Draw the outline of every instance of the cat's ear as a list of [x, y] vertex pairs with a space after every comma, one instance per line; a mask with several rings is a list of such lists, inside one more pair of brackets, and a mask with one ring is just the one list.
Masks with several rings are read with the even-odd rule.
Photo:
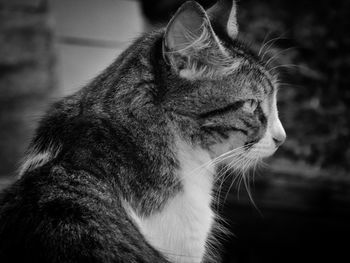
[[193, 1], [188, 1], [182, 5], [170, 21], [165, 32], [163, 42], [163, 55], [167, 62], [178, 72], [180, 76], [191, 79], [203, 77], [207, 73], [213, 72], [215, 61], [222, 59], [226, 56], [223, 46], [220, 43], [211, 26], [210, 21], [203, 7]]
[[230, 39], [234, 39], [237, 37], [238, 31], [238, 27], [236, 15], [237, 12], [235, 0], [218, 0], [218, 2], [212, 6], [212, 7], [207, 10], [207, 13], [210, 19], [215, 26], [220, 28], [225, 32], [232, 38]]

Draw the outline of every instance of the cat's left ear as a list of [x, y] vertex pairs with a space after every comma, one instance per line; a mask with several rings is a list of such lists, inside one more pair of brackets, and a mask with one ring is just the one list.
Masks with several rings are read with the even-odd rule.
[[165, 59], [180, 76], [189, 79], [194, 79], [206, 77], [215, 74], [215, 70], [219, 68], [217, 64], [225, 60], [227, 53], [215, 34], [211, 26], [210, 20], [202, 6], [193, 1], [188, 1], [182, 5], [170, 21], [165, 32], [163, 42], [163, 54]]

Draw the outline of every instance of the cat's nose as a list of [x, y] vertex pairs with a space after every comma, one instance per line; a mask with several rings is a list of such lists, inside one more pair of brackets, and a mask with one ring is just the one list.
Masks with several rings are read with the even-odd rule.
[[272, 135], [274, 143], [275, 143], [276, 147], [278, 147], [283, 144], [286, 139], [286, 133], [279, 119], [278, 119], [275, 124], [273, 128]]

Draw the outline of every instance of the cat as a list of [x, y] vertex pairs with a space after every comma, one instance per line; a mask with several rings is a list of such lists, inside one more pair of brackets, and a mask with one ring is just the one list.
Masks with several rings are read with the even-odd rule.
[[287, 137], [278, 117], [276, 102], [277, 82], [278, 75], [256, 54], [237, 39], [236, 5], [234, 1], [220, 1], [206, 11], [196, 2], [190, 1], [182, 5], [165, 28], [142, 36], [128, 48], [103, 72], [78, 92], [54, 104], [43, 118], [30, 145], [18, 180], [3, 192], [0, 200], [0, 259], [2, 263], [11, 262], [61, 263], [70, 262], [205, 262], [209, 256], [209, 241], [213, 235], [216, 216], [211, 208], [213, 188], [218, 164], [241, 170], [247, 165], [273, 154]]

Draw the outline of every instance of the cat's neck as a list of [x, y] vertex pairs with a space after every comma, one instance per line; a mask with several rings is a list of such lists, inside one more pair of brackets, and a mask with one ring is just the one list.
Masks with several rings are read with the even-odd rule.
[[202, 149], [195, 149], [181, 141], [177, 143], [178, 149], [178, 158], [180, 165], [178, 172], [178, 177], [182, 185], [182, 191], [178, 192], [173, 198], [169, 199], [163, 209], [147, 217], [138, 217], [133, 213], [131, 214], [142, 233], [151, 245], [165, 256], [172, 262], [201, 262], [205, 253], [206, 241], [211, 230], [214, 219], [214, 215], [210, 207], [213, 182], [214, 168], [207, 165], [210, 160], [209, 154]]

